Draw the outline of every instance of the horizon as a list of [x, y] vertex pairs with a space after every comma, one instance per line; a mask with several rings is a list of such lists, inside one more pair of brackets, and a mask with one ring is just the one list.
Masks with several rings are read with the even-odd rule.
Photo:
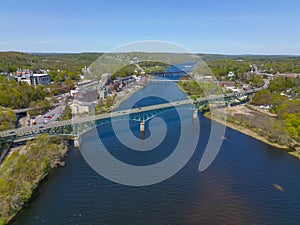
[[[106, 51], [108, 52], [103, 51], [95, 52], [91, 51], [81, 52], [32, 52], [18, 51], [10, 50], [4, 51], [0, 50], [0, 53], [22, 53], [34, 55], [35, 54], [98, 54], [117, 53], [153, 53], [153, 54], [157, 53], [176, 54], [190, 54], [188, 53], [166, 52], [148, 52], [143, 51], [123, 52], [112, 52]], [[281, 57], [279, 56], [286, 57], [300, 57], [300, 54], [255, 54], [249, 53], [241, 54], [237, 54], [217, 53], [210, 53], [196, 52], [192, 52], [191, 54], [210, 55], [230, 56], [239, 56], [243, 57], [248, 56], [276, 56]]]
[[36, 0], [23, 1], [19, 0], [1, 1], [0, 14], [0, 19], [6, 23], [0, 23], [0, 28], [3, 32], [0, 38], [0, 51], [36, 52], [45, 53], [60, 53], [70, 52], [74, 53], [87, 52], [108, 52], [118, 46], [128, 43], [144, 40], [160, 40], [175, 43], [190, 49], [194, 52], [205, 52], [202, 54], [245, 55], [300, 55], [300, 45], [298, 39], [300, 32], [297, 28], [300, 17], [298, 10], [300, 6], [300, 2], [295, 0], [282, 1], [256, 0], [249, 2], [243, 2], [235, 0], [222, 1], [190, 0], [183, 3], [169, 0], [162, 2], [155, 0], [150, 3], [133, 0], [129, 1], [102, 1], [88, 0], [83, 3], [53, 0], [40, 2]]

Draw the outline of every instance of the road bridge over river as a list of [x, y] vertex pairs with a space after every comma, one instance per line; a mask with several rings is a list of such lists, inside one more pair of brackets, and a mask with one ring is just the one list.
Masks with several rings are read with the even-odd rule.
[[136, 108], [118, 111], [97, 115], [90, 115], [82, 117], [76, 117], [70, 120], [60, 121], [56, 121], [46, 124], [19, 128], [0, 132], [0, 142], [10, 142], [14, 140], [19, 140], [32, 138], [39, 134], [46, 133], [53, 135], [59, 135], [78, 136], [90, 129], [101, 124], [107, 123], [111, 121], [111, 119], [123, 119], [139, 121], [142, 132], [144, 128], [144, 122], [152, 118], [161, 113], [179, 106], [189, 106], [190, 109], [194, 111], [193, 117], [196, 118], [199, 107], [212, 102], [222, 102], [227, 105], [234, 99], [239, 99], [243, 97], [248, 97], [262, 88], [257, 88], [238, 93], [235, 93], [216, 95], [194, 99], [189, 99], [171, 102]]

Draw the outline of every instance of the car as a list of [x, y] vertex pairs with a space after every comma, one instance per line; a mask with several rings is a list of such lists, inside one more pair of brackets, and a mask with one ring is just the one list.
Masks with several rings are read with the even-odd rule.
[[44, 126], [39, 126], [39, 128], [44, 128]]
[[45, 118], [51, 119], [53, 117], [49, 115]]
[[15, 134], [17, 132], [13, 131], [10, 131], [9, 134]]

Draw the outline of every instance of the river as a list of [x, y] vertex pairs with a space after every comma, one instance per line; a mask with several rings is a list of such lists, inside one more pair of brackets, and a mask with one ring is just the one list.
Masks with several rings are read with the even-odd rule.
[[[283, 151], [270, 146], [234, 130], [227, 128], [224, 141], [218, 155], [208, 169], [203, 172], [198, 172], [198, 166], [209, 137], [211, 121], [203, 116], [199, 115], [200, 126], [201, 130], [197, 147], [191, 159], [176, 175], [160, 183], [142, 187], [132, 187], [114, 183], [98, 175], [86, 162], [79, 151], [72, 146], [65, 160], [66, 166], [55, 170], [40, 186], [29, 204], [17, 217], [13, 224], [17, 225], [66, 224], [300, 224], [300, 161]], [[166, 123], [168, 129], [163, 143], [154, 151], [146, 152], [146, 157], [125, 147], [117, 140], [110, 123], [99, 126], [100, 136], [106, 148], [111, 150], [111, 154], [127, 163], [138, 165], [148, 165], [165, 159], [177, 143], [180, 132], [180, 125], [177, 113], [173, 111], [159, 115]], [[137, 100], [155, 93], [163, 93], [162, 96], [170, 96], [174, 101], [188, 97], [179, 90], [175, 84], [170, 82], [162, 83], [153, 82], [148, 86], [133, 95], [119, 106], [123, 109], [136, 102], [136, 107], [162, 102], [161, 98], [149, 97], [137, 102]], [[139, 124], [135, 122], [130, 122], [131, 132], [139, 138]], [[187, 110], [185, 116], [187, 121], [186, 126], [192, 126], [191, 112]], [[144, 139], [150, 135], [146, 130]]]

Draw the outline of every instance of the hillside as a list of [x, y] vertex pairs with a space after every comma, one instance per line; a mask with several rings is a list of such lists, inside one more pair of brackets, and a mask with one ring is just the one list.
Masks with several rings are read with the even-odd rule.
[[89, 65], [101, 55], [101, 53], [77, 53], [79, 54], [67, 53], [62, 54], [54, 53], [37, 53], [31, 54], [19, 52], [0, 52], [0, 72], [11, 72], [15, 71], [20, 67], [34, 70], [43, 69], [56, 69], [74, 71], [78, 70], [78, 67], [83, 67]]

